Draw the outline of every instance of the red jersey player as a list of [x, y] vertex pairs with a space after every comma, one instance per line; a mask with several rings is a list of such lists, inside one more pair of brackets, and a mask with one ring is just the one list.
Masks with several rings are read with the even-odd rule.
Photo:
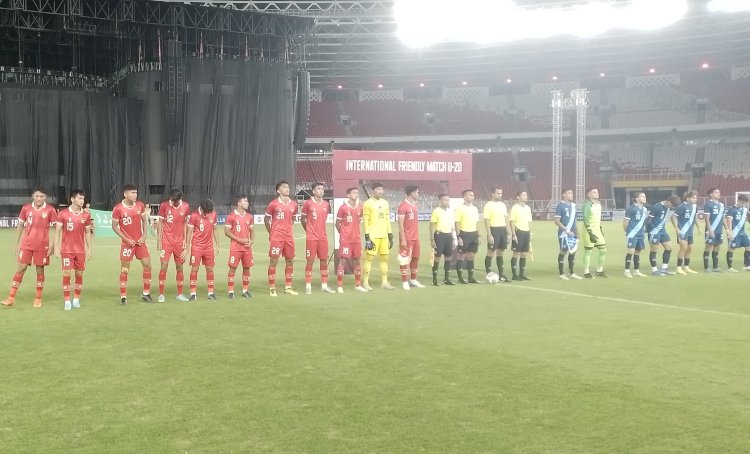
[[217, 221], [217, 217], [212, 199], [203, 200], [198, 209], [189, 216], [187, 227], [187, 249], [190, 253], [191, 270], [190, 275], [190, 301], [195, 301], [197, 297], [197, 276], [201, 263], [205, 266], [209, 300], [216, 300], [214, 289], [214, 272], [215, 258], [218, 251], [218, 232], [215, 228]]
[[5, 306], [10, 307], [14, 305], [17, 291], [28, 267], [33, 264], [36, 268], [36, 291], [33, 306], [39, 308], [42, 304], [41, 299], [45, 277], [44, 267], [49, 264], [49, 256], [54, 253], [53, 237], [49, 235], [50, 228], [56, 221], [56, 212], [54, 208], [46, 203], [46, 192], [41, 188], [36, 188], [33, 193], [33, 203], [24, 205], [19, 215], [16, 244], [14, 252], [18, 259], [18, 266], [11, 283], [10, 293], [2, 303]]
[[400, 204], [397, 211], [399, 227], [400, 250], [398, 259], [402, 278], [402, 286], [404, 290], [410, 290], [411, 287], [424, 288], [424, 285], [418, 282], [417, 277], [420, 250], [418, 216], [419, 213], [417, 203], [419, 195], [418, 187], [414, 185], [407, 185], [405, 189], [406, 198]]
[[184, 278], [183, 265], [185, 261], [187, 221], [190, 211], [189, 204], [183, 200], [183, 194], [181, 190], [175, 188], [170, 191], [169, 200], [161, 202], [158, 213], [157, 236], [157, 248], [160, 254], [160, 270], [158, 279], [159, 289], [158, 302], [165, 302], [164, 292], [166, 281], [166, 276], [170, 259], [174, 255], [176, 272], [177, 296], [177, 301], [189, 301], [183, 294]]
[[304, 202], [302, 209], [301, 223], [306, 232], [306, 243], [305, 294], [311, 294], [312, 271], [315, 259], [319, 259], [321, 282], [321, 291], [329, 293], [336, 293], [328, 285], [328, 241], [326, 229], [327, 218], [330, 212], [330, 204], [323, 199], [324, 187], [323, 183], [314, 183], [311, 188], [313, 197]]
[[225, 234], [231, 241], [228, 264], [229, 268], [228, 277], [228, 298], [234, 299], [234, 280], [237, 267], [241, 264], [243, 269], [242, 279], [243, 297], [248, 298], [253, 297], [249, 291], [250, 273], [250, 269], [254, 264], [252, 246], [254, 242], [254, 220], [252, 214], [248, 212], [249, 204], [247, 196], [243, 194], [237, 194], [234, 199], [234, 210], [227, 218], [225, 225]]
[[293, 265], [295, 250], [295, 245], [292, 232], [294, 217], [297, 211], [297, 203], [290, 198], [290, 187], [288, 182], [282, 181], [276, 184], [277, 198], [270, 202], [266, 210], [264, 222], [269, 235], [270, 244], [269, 253], [268, 281], [270, 289], [270, 296], [276, 297], [275, 279], [277, 262], [282, 255], [285, 259], [285, 294], [295, 295], [299, 294], [292, 289]]
[[[93, 225], [91, 214], [84, 210], [85, 192], [77, 189], [71, 192], [69, 200], [71, 204], [68, 208], [61, 210], [57, 217], [55, 255], [62, 261], [64, 304], [64, 310], [68, 311], [80, 307], [80, 297], [83, 285], [83, 275], [85, 268], [85, 261], [91, 257], [91, 233]], [[70, 288], [72, 271], [75, 271], [75, 279], [74, 296], [72, 302]]]
[[338, 293], [343, 293], [343, 280], [345, 265], [349, 265], [353, 268], [355, 279], [355, 290], [363, 292], [369, 291], [362, 286], [362, 275], [361, 271], [360, 260], [362, 253], [362, 247], [360, 231], [360, 224], [363, 214], [363, 209], [359, 202], [359, 191], [355, 186], [347, 190], [348, 200], [338, 209], [336, 217], [336, 228], [339, 233], [339, 265], [337, 269], [337, 277]]
[[149, 251], [145, 243], [150, 213], [150, 206], [137, 200], [138, 191], [135, 185], [128, 184], [123, 187], [124, 199], [114, 207], [112, 214], [112, 227], [115, 233], [122, 239], [120, 253], [121, 270], [120, 275], [120, 304], [127, 305], [127, 285], [130, 267], [132, 261], [135, 256], [141, 263], [143, 268], [143, 286], [142, 301], [149, 303], [153, 303], [150, 293], [151, 281], [151, 264]]

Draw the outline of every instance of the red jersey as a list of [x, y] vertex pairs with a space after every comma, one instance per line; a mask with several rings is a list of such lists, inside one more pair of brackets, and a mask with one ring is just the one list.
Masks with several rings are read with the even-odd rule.
[[188, 225], [193, 227], [192, 248], [203, 250], [213, 250], [213, 237], [215, 226], [217, 223], [217, 216], [215, 210], [205, 216], [200, 209], [190, 214], [188, 221]]
[[406, 200], [403, 200], [398, 207], [397, 215], [404, 215], [404, 229], [405, 239], [408, 241], [419, 241], [418, 214], [418, 208], [416, 204], [413, 204]]
[[338, 210], [336, 219], [340, 222], [340, 243], [349, 244], [361, 244], [360, 225], [363, 213], [363, 207], [359, 204], [353, 208], [346, 201]]
[[165, 201], [160, 204], [158, 215], [162, 218], [162, 247], [167, 248], [171, 246], [176, 247], [181, 249], [186, 236], [184, 236], [187, 219], [190, 213], [189, 204], [181, 200], [178, 206], [173, 206], [170, 201]]
[[[242, 216], [235, 210], [229, 214], [226, 220], [225, 226], [228, 226], [234, 236], [241, 238], [250, 238], [250, 230], [254, 224], [253, 215], [246, 211]], [[231, 239], [230, 252], [247, 251], [251, 251], [250, 247]]]
[[270, 241], [293, 241], [292, 229], [295, 215], [297, 211], [297, 205], [296, 201], [290, 199], [287, 203], [283, 203], [277, 198], [270, 202], [264, 215], [271, 217]]
[[137, 242], [143, 235], [141, 214], [145, 212], [145, 205], [140, 201], [136, 201], [134, 205], [129, 207], [122, 202], [117, 204], [114, 208], [112, 214], [112, 218], [114, 221], [118, 221], [121, 231], [129, 238]]
[[56, 210], [51, 206], [45, 203], [42, 207], [37, 209], [31, 204], [24, 205], [19, 215], [19, 222], [25, 227], [22, 235], [21, 250], [41, 251], [49, 249], [49, 234], [50, 226], [56, 222], [57, 216]]
[[328, 202], [324, 200], [319, 204], [314, 201], [314, 199], [308, 199], [303, 205], [302, 212], [306, 217], [306, 238], [312, 240], [316, 240], [327, 239], [326, 224], [328, 216], [330, 212], [330, 206]]
[[62, 226], [62, 234], [61, 253], [74, 254], [85, 254], [85, 232], [93, 226], [92, 219], [90, 213], [83, 211], [77, 213], [72, 211], [69, 207], [60, 211], [56, 219], [57, 223]]

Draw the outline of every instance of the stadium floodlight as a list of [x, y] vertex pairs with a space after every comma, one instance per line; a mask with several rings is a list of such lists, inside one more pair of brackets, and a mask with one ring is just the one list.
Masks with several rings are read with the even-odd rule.
[[462, 81], [462, 85], [465, 86], [469, 85], [468, 84], [468, 82], [466, 81]]
[[599, 77], [603, 78], [606, 77], [606, 73], [602, 72], [599, 75]]
[[750, 2], [746, 0], [711, 0], [707, 6], [708, 11], [715, 12], [722, 12], [733, 13], [737, 12], [750, 11]]
[[705, 62], [701, 65], [702, 70], [703, 69], [709, 69], [710, 67], [709, 63]]
[[411, 47], [425, 47], [442, 42], [471, 42], [479, 44], [492, 44], [527, 39], [539, 39], [562, 35], [570, 35], [578, 37], [593, 37], [615, 29], [652, 30], [668, 26], [680, 20], [688, 10], [687, 0], [632, 0], [624, 4], [601, 0], [595, 0], [587, 3], [564, 7], [529, 8], [518, 5], [516, 0], [462, 0], [461, 7], [457, 9], [454, 0], [397, 0], [394, 7], [394, 13], [398, 26], [397, 35], [404, 44]]

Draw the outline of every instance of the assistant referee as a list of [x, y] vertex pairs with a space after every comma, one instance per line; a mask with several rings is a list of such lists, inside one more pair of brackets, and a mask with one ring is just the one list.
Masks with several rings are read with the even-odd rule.
[[[479, 246], [479, 240], [477, 226], [479, 219], [479, 213], [477, 207], [473, 205], [475, 197], [473, 190], [467, 189], [462, 192], [464, 203], [456, 208], [455, 217], [456, 230], [458, 231], [458, 245], [459, 253], [463, 255], [456, 262], [456, 267], [459, 283], [465, 284], [470, 283], [479, 283], [474, 278], [474, 258]], [[468, 282], [463, 279], [462, 274], [462, 268], [466, 267], [468, 274]]]
[[439, 194], [439, 206], [433, 210], [430, 221], [430, 233], [431, 243], [434, 253], [434, 257], [432, 268], [433, 285], [438, 287], [437, 275], [441, 257], [445, 256], [444, 263], [444, 279], [443, 283], [446, 285], [455, 285], [449, 278], [450, 270], [450, 262], [457, 239], [455, 228], [454, 214], [450, 207], [450, 197], [446, 194]]
[[511, 264], [512, 264], [513, 280], [530, 280], [525, 273], [526, 262], [531, 245], [531, 236], [530, 225], [532, 221], [532, 215], [530, 207], [526, 203], [529, 195], [524, 191], [519, 191], [516, 195], [516, 203], [511, 209], [509, 220], [512, 234], [512, 248], [513, 254]]

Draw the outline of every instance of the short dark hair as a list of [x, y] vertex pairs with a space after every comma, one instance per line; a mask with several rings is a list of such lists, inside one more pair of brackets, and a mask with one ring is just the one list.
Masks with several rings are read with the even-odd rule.
[[747, 202], [750, 201], [750, 198], [745, 194], [741, 194], [737, 196], [737, 201]]
[[472, 192], [474, 192], [473, 189], [466, 189], [462, 191], [462, 197], [465, 197], [467, 193]]
[[709, 196], [715, 191], [719, 190], [719, 188], [712, 188], [707, 191], [707, 195]]
[[418, 186], [414, 185], [407, 185], [404, 190], [407, 196], [415, 192], [419, 189]]
[[382, 183], [376, 182], [371, 184], [371, 189], [373, 190], [379, 188], [384, 188], [384, 185]]
[[681, 201], [679, 197], [675, 196], [672, 196], [667, 199], [667, 201], [669, 201], [672, 205], [673, 206], [677, 206], [681, 204]]
[[70, 193], [69, 197], [69, 201], [78, 196], [79, 195], [84, 196], [84, 199], [86, 195], [84, 191], [80, 189], [73, 189]]
[[449, 197], [449, 195], [445, 193], [442, 193], [438, 195], [438, 199], [440, 199], [444, 197]]
[[359, 188], [357, 187], [351, 187], [346, 190], [347, 195], [351, 194], [352, 191], [357, 190], [358, 192]]
[[236, 194], [233, 199], [233, 206], [236, 206], [241, 200], [246, 199], [247, 199], [247, 196], [243, 193], [238, 193], [240, 194]]
[[172, 188], [169, 193], [169, 199], [172, 200], [180, 200], [183, 198], [183, 194], [181, 190], [177, 188]]
[[276, 183], [275, 188], [276, 191], [278, 191], [281, 186], [285, 184], [288, 185], [290, 184], [287, 181], [283, 180]]
[[492, 190], [492, 194], [493, 193], [499, 190], [499, 191], [503, 191], [503, 188], [500, 186], [494, 186]]
[[638, 198], [641, 194], [644, 194], [645, 196], [645, 192], [641, 191], [637, 191], [633, 193], [632, 198], [634, 200]]
[[515, 197], [517, 198], [521, 196], [521, 194], [525, 193], [527, 192], [522, 190], [517, 192]]
[[561, 194], [564, 194], [569, 191], [573, 192], [573, 189], [567, 188], [563, 189], [562, 188]]
[[37, 188], [36, 186], [32, 192], [32, 194], [39, 192], [45, 195], [47, 195], [47, 193], [45, 189], [41, 186], [38, 186]]
[[131, 184], [125, 184], [122, 188], [122, 192], [135, 191], [139, 190], [138, 189], [135, 185]]
[[697, 196], [697, 192], [693, 191], [688, 191], [683, 194], [683, 200], [688, 200], [686, 199], [690, 198], [694, 196]]
[[209, 213], [213, 211], [214, 209], [214, 202], [210, 199], [204, 199], [200, 204], [201, 211], [204, 213]]
[[325, 188], [325, 187], [324, 183], [320, 182], [316, 182], [311, 185], [311, 190], [315, 190], [317, 187], [321, 186]]

